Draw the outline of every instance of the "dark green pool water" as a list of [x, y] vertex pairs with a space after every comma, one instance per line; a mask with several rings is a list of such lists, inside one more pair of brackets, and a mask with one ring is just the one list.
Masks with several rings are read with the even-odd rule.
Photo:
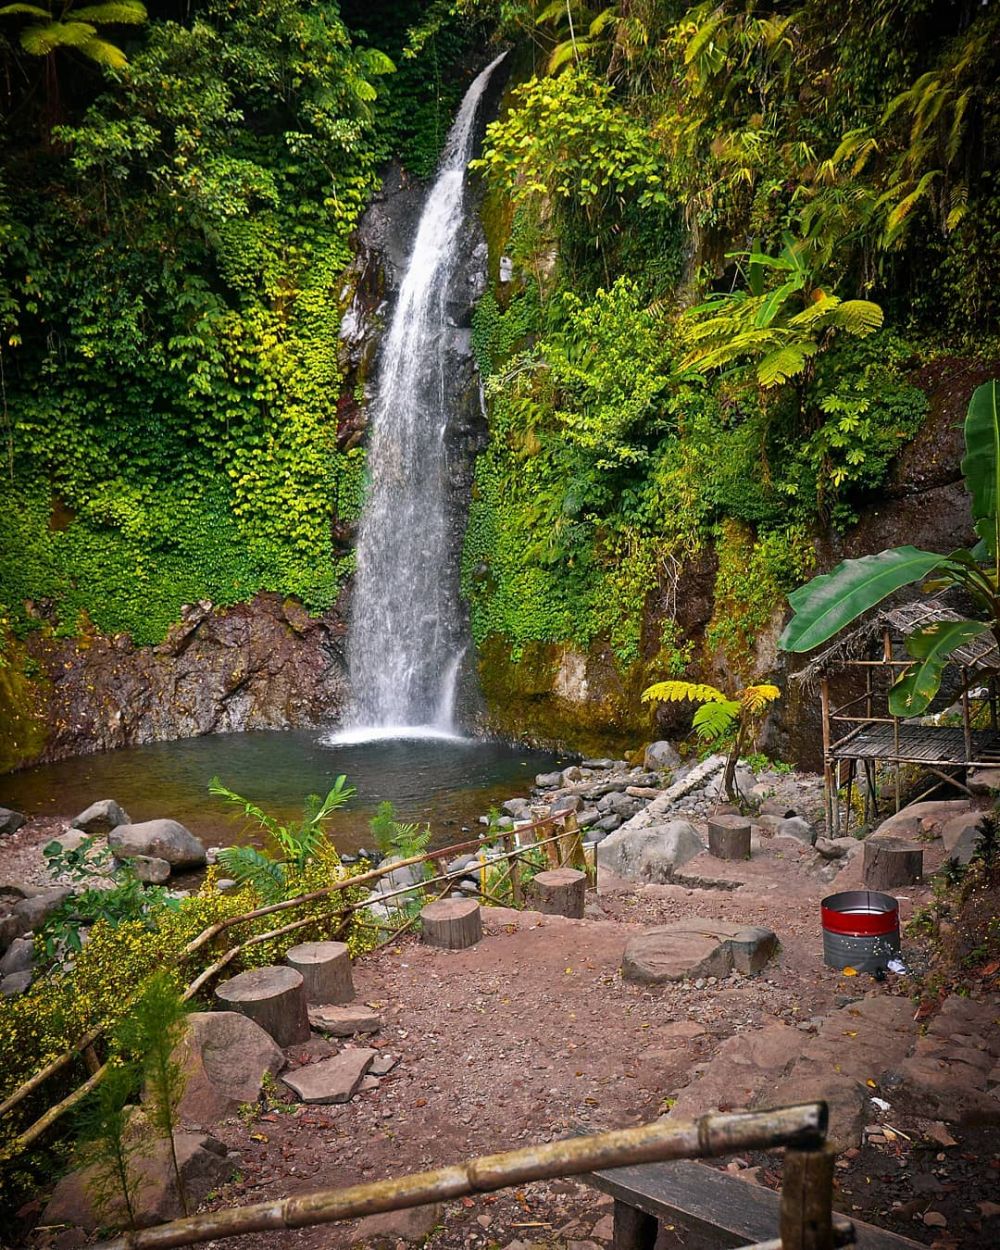
[[181, 821], [209, 846], [246, 840], [244, 819], [206, 791], [213, 775], [285, 822], [299, 814], [305, 794], [326, 792], [342, 772], [356, 788], [357, 796], [332, 820], [332, 838], [343, 853], [371, 843], [367, 822], [381, 800], [393, 801], [400, 820], [430, 822], [436, 846], [460, 840], [462, 825], [477, 829], [476, 817], [508, 797], [527, 793], [535, 774], [557, 766], [557, 757], [502, 743], [470, 739], [406, 739], [337, 744], [324, 742], [324, 731], [265, 731], [239, 734], [214, 735], [85, 756], [0, 777], [0, 804], [33, 815], [74, 815], [97, 798], [115, 798], [136, 821], [166, 816]]

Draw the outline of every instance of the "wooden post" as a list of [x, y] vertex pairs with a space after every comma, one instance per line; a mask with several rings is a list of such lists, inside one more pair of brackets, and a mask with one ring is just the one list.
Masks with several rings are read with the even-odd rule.
[[420, 912], [422, 939], [426, 944], [445, 949], [463, 949], [476, 944], [482, 936], [481, 906], [473, 899], [445, 899], [425, 906]]
[[503, 841], [504, 849], [511, 857], [509, 861], [509, 874], [513, 904], [515, 908], [520, 909], [523, 905], [523, 893], [521, 880], [520, 861], [517, 852], [516, 840], [514, 833], [507, 833]]
[[863, 878], [866, 888], [877, 890], [887, 890], [895, 887], [912, 885], [922, 880], [922, 847], [888, 835], [875, 835], [864, 842]]
[[780, 1233], [782, 1250], [833, 1250], [832, 1193], [834, 1154], [827, 1149], [807, 1150], [787, 1148], [784, 1154], [781, 1199]]
[[962, 683], [962, 691], [961, 695], [964, 739], [964, 745], [966, 756], [966, 764], [974, 759], [969, 696], [969, 676], [967, 668], [963, 666], [960, 670]]
[[310, 1034], [302, 975], [290, 967], [272, 966], [247, 971], [219, 985], [214, 994], [220, 1009], [237, 1011], [247, 1016], [260, 1026], [283, 1048], [308, 1041]]
[[738, 816], [730, 815], [711, 816], [707, 821], [708, 832], [709, 852], [712, 856], [725, 860], [748, 860], [751, 856], [751, 823]]
[[838, 836], [837, 796], [834, 787], [832, 765], [830, 753], [831, 740], [829, 684], [827, 677], [823, 677], [820, 684], [821, 694], [821, 710], [825, 798], [827, 825], [827, 837], [834, 838]]
[[562, 915], [573, 918], [583, 918], [587, 880], [587, 874], [572, 868], [565, 867], [538, 873], [532, 881], [529, 890], [534, 906], [544, 914]]
[[613, 1250], [654, 1250], [658, 1234], [658, 1222], [656, 1218], [615, 1198], [613, 1212]]

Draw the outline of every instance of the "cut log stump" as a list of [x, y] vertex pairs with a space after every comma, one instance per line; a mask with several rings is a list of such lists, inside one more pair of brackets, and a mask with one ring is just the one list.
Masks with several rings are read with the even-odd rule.
[[475, 945], [482, 937], [481, 909], [478, 903], [470, 899], [444, 899], [427, 905], [420, 911], [422, 939], [427, 944], [446, 949], [462, 949]]
[[919, 882], [922, 877], [923, 850], [919, 846], [895, 837], [874, 835], [864, 842], [863, 879], [867, 888], [881, 891], [901, 886], [908, 886]]
[[724, 860], [745, 860], [751, 857], [751, 824], [740, 816], [728, 814], [714, 815], [708, 819], [708, 833], [709, 851], [712, 856]]
[[345, 943], [330, 941], [319, 941], [300, 944], [290, 948], [285, 957], [288, 965], [301, 974], [304, 984], [304, 993], [308, 1004], [347, 1004], [355, 998], [349, 950]]
[[218, 986], [214, 998], [221, 1009], [236, 1011], [250, 1018], [262, 1028], [283, 1048], [307, 1041], [311, 1037], [302, 975], [290, 967], [270, 966], [244, 972]]
[[584, 914], [585, 896], [587, 877], [585, 873], [571, 868], [561, 868], [539, 872], [533, 879], [528, 890], [533, 905], [539, 912], [577, 918], [582, 918]]

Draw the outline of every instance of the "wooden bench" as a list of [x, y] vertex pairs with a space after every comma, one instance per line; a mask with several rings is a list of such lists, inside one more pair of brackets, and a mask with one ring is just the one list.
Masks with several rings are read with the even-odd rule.
[[[684, 1250], [714, 1250], [752, 1245], [779, 1247], [781, 1194], [699, 1162], [681, 1161], [673, 1163], [645, 1164], [587, 1174], [580, 1179], [614, 1198], [614, 1250], [651, 1250], [683, 1245]], [[852, 1218], [849, 1222], [835, 1215], [835, 1239], [839, 1245], [850, 1244], [861, 1250], [926, 1250], [919, 1243]], [[848, 1228], [853, 1224], [853, 1241]], [[671, 1229], [678, 1235], [671, 1239]]]

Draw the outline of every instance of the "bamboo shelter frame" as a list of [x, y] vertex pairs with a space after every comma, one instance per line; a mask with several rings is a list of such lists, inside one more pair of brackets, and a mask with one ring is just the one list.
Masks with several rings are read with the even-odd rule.
[[[12, 1141], [11, 1154], [18, 1155], [46, 1132], [63, 1115], [81, 1103], [102, 1080], [109, 1066], [98, 1059], [94, 1046], [104, 1033], [104, 1026], [93, 1029], [16, 1088], [0, 1105], [1, 1118], [79, 1056], [83, 1057], [89, 1073], [87, 1080], [29, 1125]], [[492, 857], [490, 863], [508, 862], [513, 898], [520, 894], [520, 859], [535, 846], [542, 849], [553, 866], [585, 864], [581, 832], [572, 811], [546, 817], [536, 822], [499, 835], [505, 849]], [[319, 890], [233, 916], [209, 926], [184, 947], [175, 963], [181, 964], [228, 929], [240, 923], [289, 910], [369, 882], [401, 868], [431, 862], [483, 847], [484, 839], [476, 838], [385, 864], [356, 875], [344, 877]], [[224, 952], [187, 985], [182, 995], [184, 1002], [191, 999], [244, 949], [318, 922], [313, 915], [253, 936]], [[443, 897], [469, 870], [465, 868], [452, 872], [441, 872], [419, 883], [418, 888], [411, 884], [348, 906], [337, 912], [338, 934], [349, 918], [376, 902], [381, 902], [444, 882]], [[557, 825], [562, 827], [546, 838], [534, 839], [533, 834], [554, 830]], [[401, 935], [408, 924], [392, 934], [389, 940]], [[532, 840], [521, 842], [529, 834]]]
[[[876, 619], [826, 651], [794, 678], [806, 686], [819, 678], [821, 709], [825, 800], [828, 837], [837, 837], [850, 831], [852, 789], [858, 770], [863, 771], [866, 783], [864, 794], [866, 823], [879, 817], [877, 773], [880, 765], [892, 767], [894, 810], [899, 812], [902, 798], [902, 767], [911, 764], [936, 779], [915, 801], [922, 800], [945, 783], [970, 794], [961, 776], [970, 769], [1000, 766], [997, 678], [1000, 671], [1000, 655], [991, 637], [957, 649], [950, 660], [960, 674], [960, 727], [908, 722], [891, 714], [887, 708], [887, 688], [914, 664], [912, 658], [898, 658], [897, 640], [917, 627], [960, 618], [938, 601], [902, 605], [878, 614]], [[832, 673], [863, 673], [865, 689], [837, 706], [832, 702], [830, 686]], [[977, 684], [985, 687], [990, 724], [988, 729], [974, 729], [970, 692]], [[847, 785], [845, 812], [842, 820], [840, 791]]]
[[620, 1167], [682, 1159], [714, 1157], [740, 1151], [784, 1147], [787, 1183], [783, 1185], [779, 1241], [764, 1244], [777, 1250], [828, 1250], [853, 1241], [853, 1226], [832, 1214], [833, 1154], [824, 1146], [829, 1114], [825, 1101], [763, 1111], [708, 1114], [695, 1121], [670, 1122], [664, 1118], [641, 1126], [538, 1144], [426, 1172], [338, 1189], [322, 1190], [247, 1206], [191, 1216], [154, 1227], [129, 1232], [99, 1244], [94, 1250], [165, 1250], [248, 1233], [303, 1228], [449, 1200], [538, 1181]]

